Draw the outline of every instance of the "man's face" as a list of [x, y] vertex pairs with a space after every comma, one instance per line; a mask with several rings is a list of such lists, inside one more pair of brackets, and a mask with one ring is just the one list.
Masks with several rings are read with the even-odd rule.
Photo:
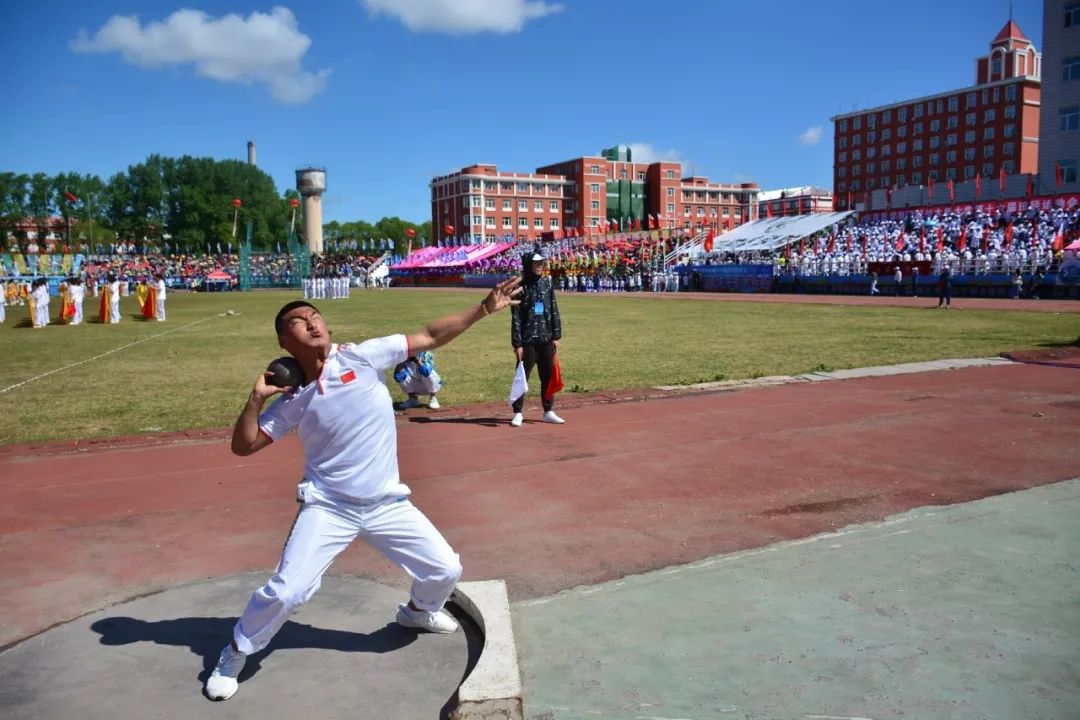
[[282, 322], [282, 332], [279, 336], [279, 346], [294, 355], [326, 347], [330, 342], [330, 333], [321, 314], [312, 307], [303, 306], [294, 309], [287, 313]]

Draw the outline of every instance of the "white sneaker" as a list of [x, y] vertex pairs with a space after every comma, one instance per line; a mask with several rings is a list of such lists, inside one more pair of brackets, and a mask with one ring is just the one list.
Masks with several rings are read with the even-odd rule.
[[456, 632], [460, 625], [447, 613], [443, 610], [435, 612], [420, 610], [412, 610], [406, 602], [399, 606], [396, 617], [396, 622], [402, 626], [426, 630], [433, 633], [448, 634]]
[[435, 410], [440, 409], [440, 404], [437, 399], [436, 396], [432, 395], [429, 400], [427, 407], [430, 409]]
[[559, 424], [564, 424], [565, 420], [560, 417], [553, 411], [546, 411], [543, 416], [542, 420], [546, 423]]
[[397, 404], [397, 409], [402, 410], [414, 408], [419, 407], [420, 403], [418, 399], [414, 397], [409, 397], [409, 398]]
[[515, 413], [511, 421], [510, 420], [510, 425], [514, 427], [520, 427], [523, 423], [523, 413]]
[[235, 650], [230, 642], [222, 651], [217, 665], [206, 682], [205, 691], [206, 695], [209, 699], [217, 701], [226, 700], [233, 696], [238, 689], [238, 676], [246, 663], [246, 655]]

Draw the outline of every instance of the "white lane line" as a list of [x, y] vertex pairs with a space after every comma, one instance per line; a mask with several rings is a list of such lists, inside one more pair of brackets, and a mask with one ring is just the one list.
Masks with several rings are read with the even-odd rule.
[[19, 387], [60, 372], [85, 364], [145, 342], [159, 338], [165, 335], [183, 330], [216, 317], [224, 317], [224, 314], [215, 314], [188, 324], [158, 333], [138, 340], [116, 348], [87, 359], [54, 369], [1, 389], [0, 394], [4, 394]]

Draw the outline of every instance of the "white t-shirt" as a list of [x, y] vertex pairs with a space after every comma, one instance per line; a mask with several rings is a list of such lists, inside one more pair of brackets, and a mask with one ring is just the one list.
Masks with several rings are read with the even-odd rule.
[[166, 298], [166, 285], [164, 280], [158, 280], [155, 284], [156, 293], [157, 299], [161, 300]]
[[358, 345], [347, 344], [333, 345], [319, 378], [273, 403], [259, 418], [259, 429], [274, 441], [296, 428], [305, 451], [305, 479], [317, 490], [355, 500], [371, 500], [393, 494], [408, 495], [410, 489], [399, 481], [395, 418], [391, 396], [385, 382], [385, 372], [407, 358], [410, 353], [405, 335], [396, 335], [366, 341]]

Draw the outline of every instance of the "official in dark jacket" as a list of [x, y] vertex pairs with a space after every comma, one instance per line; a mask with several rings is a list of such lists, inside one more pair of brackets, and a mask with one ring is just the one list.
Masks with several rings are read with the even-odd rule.
[[[562, 335], [561, 320], [551, 279], [543, 275], [543, 256], [537, 252], [524, 255], [522, 259], [523, 275], [521, 303], [511, 308], [511, 340], [517, 361], [523, 362], [527, 378], [535, 365], [538, 369], [541, 385], [541, 394], [544, 412], [543, 421], [558, 424], [566, 422], [553, 411], [554, 399], [547, 399], [547, 389], [552, 375], [554, 360]], [[515, 427], [521, 426], [523, 419], [522, 411], [524, 402], [524, 395], [513, 403], [514, 416], [510, 424]]]

